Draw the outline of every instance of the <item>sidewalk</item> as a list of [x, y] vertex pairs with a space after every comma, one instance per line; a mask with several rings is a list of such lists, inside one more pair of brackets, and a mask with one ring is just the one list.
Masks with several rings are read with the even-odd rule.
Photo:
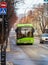
[[[10, 43], [8, 38], [8, 43], [7, 47], [6, 52], [10, 52]], [[1, 45], [0, 47], [0, 53], [1, 51]]]
[[13, 63], [11, 62], [7, 62], [6, 65], [13, 65]]
[[7, 52], [11, 51], [10, 50], [10, 42], [8, 37], [8, 43], [6, 51]]
[[[11, 62], [7, 62], [6, 65], [13, 65], [13, 63]], [[0, 64], [1, 65], [1, 61]]]
[[10, 44], [9, 42], [6, 50], [6, 52], [10, 52]]

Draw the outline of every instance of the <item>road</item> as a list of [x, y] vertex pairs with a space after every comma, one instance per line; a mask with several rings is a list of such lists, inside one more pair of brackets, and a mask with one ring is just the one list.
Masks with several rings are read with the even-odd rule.
[[[39, 38], [38, 37], [35, 37], [35, 41], [33, 45], [20, 45], [18, 46], [18, 45], [16, 45], [16, 38], [15, 35], [13, 35], [13, 33], [9, 36], [9, 43], [10, 43], [10, 51], [6, 53], [6, 61], [12, 63], [13, 65], [48, 65], [48, 44], [39, 44]], [[15, 34], [15, 33], [14, 34]]]
[[39, 44], [39, 38], [35, 38], [35, 40], [34, 45], [23, 45], [17, 46], [16, 44], [16, 40], [15, 36], [11, 36], [9, 37], [10, 41], [10, 52], [7, 52], [6, 56], [7, 55], [6, 61], [7, 59], [8, 62], [12, 62], [13, 64], [14, 65], [48, 65], [48, 44]]

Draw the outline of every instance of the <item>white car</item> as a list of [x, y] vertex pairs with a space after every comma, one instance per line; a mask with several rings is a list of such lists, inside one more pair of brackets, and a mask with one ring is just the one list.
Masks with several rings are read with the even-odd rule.
[[40, 38], [40, 43], [48, 42], [48, 33], [45, 33], [41, 35]]

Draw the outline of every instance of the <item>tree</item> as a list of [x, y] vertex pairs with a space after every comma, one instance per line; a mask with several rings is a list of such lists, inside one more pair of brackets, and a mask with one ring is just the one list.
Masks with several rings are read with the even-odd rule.
[[45, 31], [45, 29], [48, 23], [48, 18], [44, 16], [44, 5], [42, 5], [38, 6], [36, 9], [35, 7], [34, 14], [35, 17], [34, 17], [37, 22], [38, 20], [40, 28], [43, 34]]

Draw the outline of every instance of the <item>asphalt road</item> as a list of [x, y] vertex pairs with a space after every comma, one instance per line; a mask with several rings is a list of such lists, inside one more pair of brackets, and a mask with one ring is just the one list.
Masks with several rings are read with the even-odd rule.
[[7, 55], [6, 61], [7, 59], [8, 62], [12, 62], [13, 64], [14, 65], [48, 65], [48, 44], [39, 44], [39, 38], [35, 38], [35, 40], [34, 45], [22, 45], [18, 46], [16, 45], [16, 41], [15, 36], [12, 36], [8, 39], [10, 39], [10, 52], [7, 52], [6, 56]]
[[6, 53], [6, 61], [12, 63], [14, 65], [48, 65], [48, 44], [40, 44], [39, 42], [39, 38], [37, 37], [36, 36], [35, 41], [33, 45], [19, 45], [21, 46], [16, 45], [16, 38], [14, 34], [16, 33], [13, 34], [12, 32], [12, 36], [11, 34], [9, 38], [10, 47], [10, 51]]

